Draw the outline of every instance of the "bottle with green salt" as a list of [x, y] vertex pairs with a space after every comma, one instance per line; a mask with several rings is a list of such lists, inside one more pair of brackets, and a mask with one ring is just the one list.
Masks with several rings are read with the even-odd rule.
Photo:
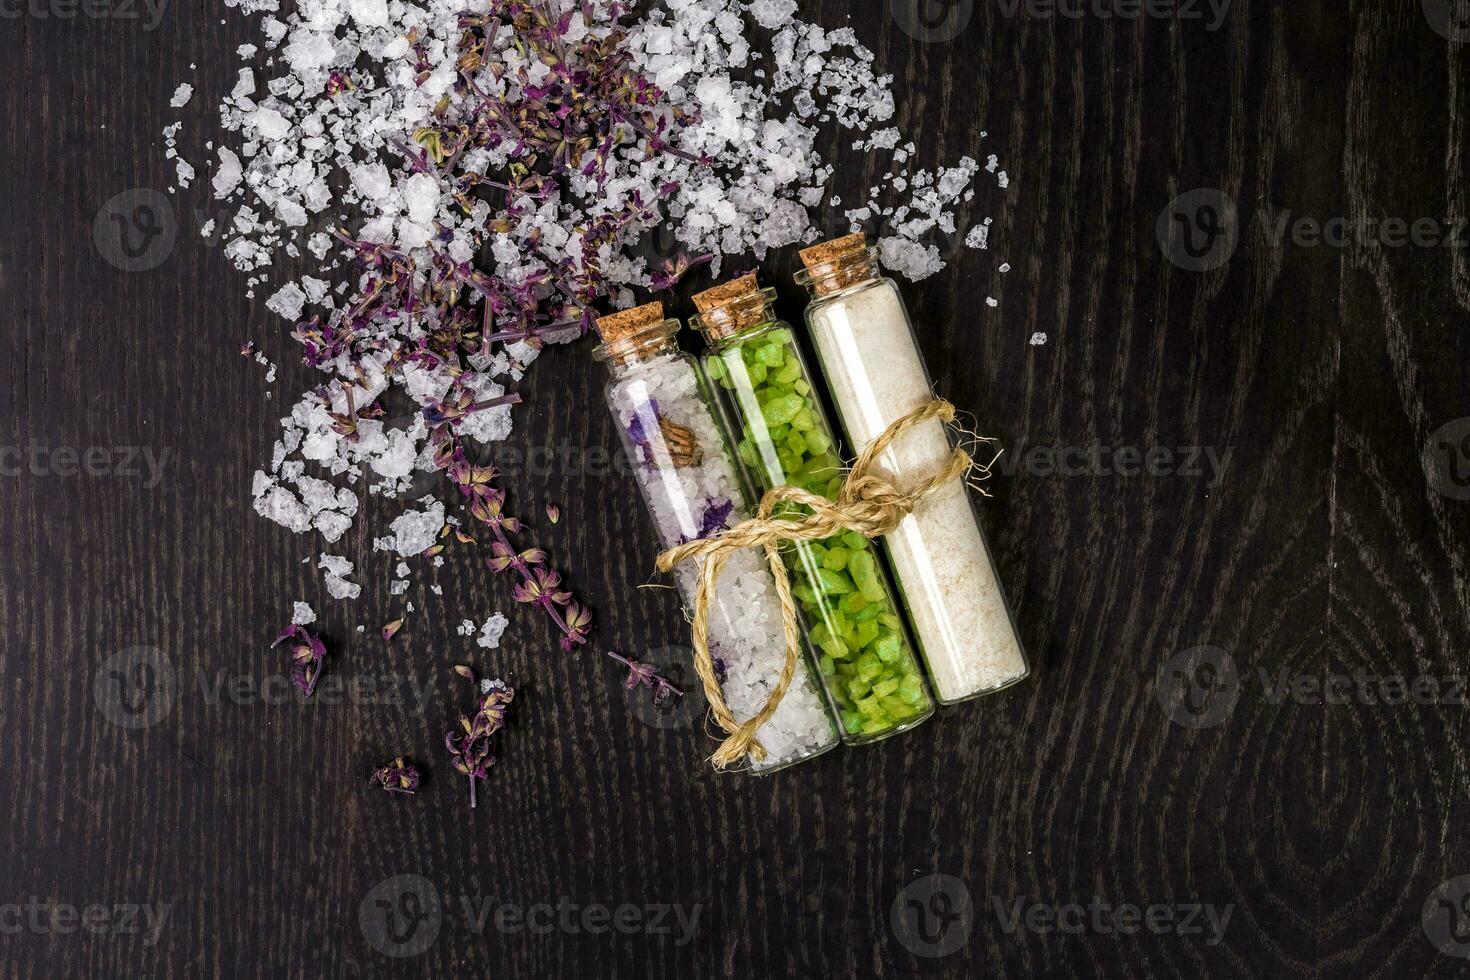
[[[845, 475], [830, 425], [813, 392], [810, 373], [796, 343], [791, 327], [777, 319], [771, 306], [775, 291], [761, 288], [752, 274], [694, 296], [700, 313], [690, 321], [711, 342], [703, 363], [737, 447], [739, 462], [760, 492], [788, 484], [835, 500]], [[853, 531], [819, 541], [790, 543], [783, 550], [795, 596], [818, 658], [819, 676], [838, 713], [845, 741], [854, 744], [877, 740], [910, 729], [928, 718], [935, 710], [894, 596], [871, 542]]]

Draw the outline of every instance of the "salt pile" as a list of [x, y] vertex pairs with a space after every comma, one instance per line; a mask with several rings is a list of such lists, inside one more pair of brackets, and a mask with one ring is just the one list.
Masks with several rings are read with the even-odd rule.
[[[982, 172], [1007, 185], [996, 161], [962, 157], [950, 166], [916, 167], [914, 147], [895, 126], [892, 82], [851, 29], [828, 30], [797, 18], [795, 0], [664, 0], [657, 4], [565, 0], [302, 0], [283, 9], [277, 0], [224, 0], [257, 23], [261, 37], [238, 50], [244, 62], [219, 110], [227, 140], [213, 149], [208, 185], [233, 213], [212, 229], [252, 290], [268, 288], [267, 308], [287, 321], [326, 381], [290, 406], [271, 459], [254, 475], [254, 508], [267, 519], [335, 543], [350, 528], [365, 493], [391, 499], [423, 493], [413, 476], [441, 468], [447, 444], [504, 440], [514, 424], [506, 392], [548, 343], [574, 339], [590, 325], [594, 301], [622, 308], [669, 277], [645, 257], [649, 250], [708, 255], [715, 274], [727, 257], [752, 256], [867, 224], [888, 267], [917, 280], [945, 267], [936, 235], [986, 248], [989, 219], [962, 233], [952, 214]], [[815, 147], [833, 129], [856, 133], [855, 152], [879, 158], [888, 173], [863, 200], [841, 212], [827, 190], [835, 168]], [[601, 91], [596, 107], [564, 102], [559, 123], [591, 144], [574, 150], [576, 167], [544, 147], [531, 158], [515, 119], [571, 89]], [[423, 501], [405, 510], [376, 546], [406, 558], [430, 546], [445, 511]], [[392, 388], [416, 405], [411, 420], [395, 424], [377, 409]], [[358, 589], [334, 561], [323, 565], [332, 596], [356, 595]], [[304, 261], [313, 273], [283, 282], [278, 270]], [[635, 87], [631, 94], [611, 86], [612, 66]], [[562, 68], [587, 77], [566, 87]], [[180, 186], [194, 174], [179, 158]], [[560, 68], [537, 53], [556, 50]], [[166, 132], [172, 154], [178, 124]]]

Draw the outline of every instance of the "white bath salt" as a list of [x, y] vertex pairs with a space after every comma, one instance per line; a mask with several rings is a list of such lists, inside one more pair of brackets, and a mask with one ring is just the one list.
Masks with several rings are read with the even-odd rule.
[[401, 557], [412, 557], [420, 554], [433, 545], [445, 523], [444, 504], [428, 495], [421, 499], [422, 510], [407, 510], [390, 524], [392, 535], [374, 541], [375, 550], [391, 550]]
[[[634, 472], [665, 548], [703, 536], [745, 519], [740, 485], [691, 361], [663, 358], [619, 371], [609, 392], [610, 403], [634, 465]], [[750, 718], [765, 704], [785, 658], [783, 623], [773, 580], [761, 556], [747, 549], [728, 560], [710, 605], [709, 647], [723, 677], [721, 689], [736, 718]], [[775, 768], [818, 753], [836, 744], [838, 736], [807, 663], [804, 659], [776, 712], [756, 733], [770, 756], [756, 768]], [[685, 428], [698, 449], [696, 466], [675, 458], [661, 434], [660, 419]], [[674, 571], [685, 602], [692, 606], [698, 570], [694, 563], [684, 563]]]
[[471, 636], [475, 634], [477, 626], [473, 620], [466, 619], [461, 621], [460, 625], [456, 629], [456, 633], [461, 636]]
[[266, 304], [267, 309], [290, 321], [294, 322], [300, 319], [306, 300], [306, 294], [296, 283], [288, 283], [269, 298]]
[[880, 239], [878, 246], [884, 266], [913, 279], [922, 279], [943, 267], [944, 263], [937, 247], [933, 245], [925, 245], [908, 239], [890, 236]]
[[987, 296], [985, 300], [986, 307], [994, 308], [998, 306], [998, 301], [993, 297]]
[[171, 108], [180, 108], [185, 106], [191, 100], [193, 93], [193, 86], [189, 84], [180, 84], [175, 91], [170, 101]]
[[963, 243], [968, 247], [974, 249], [987, 249], [990, 223], [988, 218], [986, 222], [973, 226], [966, 235]]
[[212, 238], [215, 228], [215, 219], [210, 219], [201, 226], [200, 231], [201, 237], [207, 240]]
[[[684, 154], [711, 158], [708, 166], [625, 142], [611, 155], [605, 182], [566, 180], [547, 200], [515, 199], [526, 215], [512, 237], [482, 233], [496, 212], [488, 202], [463, 210], [447, 183], [405, 165], [400, 151], [422, 128], [455, 123], [461, 16], [483, 13], [483, 0], [318, 0], [296, 5], [272, 0], [225, 0], [254, 23], [259, 35], [237, 49], [245, 63], [218, 111], [225, 139], [208, 174], [213, 193], [227, 208], [214, 229], [225, 257], [245, 275], [246, 296], [267, 296], [266, 308], [293, 326], [318, 314], [332, 326], [357, 302], [363, 272], [328, 230], [403, 252], [422, 270], [431, 267], [431, 246], [458, 262], [472, 262], [482, 245], [495, 256], [494, 273], [508, 279], [552, 273], [554, 261], [580, 258], [579, 238], [590, 222], [623, 206], [634, 193], [655, 204], [597, 256], [609, 298], [626, 307], [655, 272], [639, 250], [644, 240], [666, 225], [681, 251], [715, 256], [709, 271], [718, 276], [724, 257], [747, 253], [760, 260], [773, 248], [819, 238], [826, 191], [840, 162], [826, 159], [819, 147], [845, 145], [852, 136], [882, 174], [914, 156], [914, 145], [896, 124], [892, 76], [850, 28], [830, 30], [801, 19], [794, 0], [678, 0], [637, 6], [623, 18], [630, 71], [651, 78], [698, 121], [673, 129], [672, 143]], [[382, 366], [422, 347], [426, 325], [414, 317], [384, 317], [354, 326], [353, 349], [318, 365], [328, 378], [326, 401], [308, 390], [287, 416], [255, 507], [295, 531], [316, 531], [333, 541], [349, 527], [358, 507], [313, 507], [325, 498], [315, 487], [305, 501], [301, 479], [368, 485], [369, 494], [391, 498], [414, 492], [416, 478], [433, 469], [428, 426], [359, 419], [356, 442], [335, 431], [328, 412], [348, 412], [340, 378], [351, 378], [355, 408], [367, 407], [391, 388], [413, 400], [419, 416], [460, 376], [480, 400], [497, 397], [526, 372], [541, 346], [515, 343], [481, 353], [479, 363], [454, 362], [386, 372]], [[946, 265], [935, 241], [955, 234], [954, 211], [972, 195], [978, 165], [964, 157], [957, 166], [905, 172], [852, 204], [851, 220], [882, 224], [885, 253], [906, 276], [928, 277]], [[547, 66], [528, 60], [509, 26], [488, 43], [476, 83], [501, 102], [522, 98], [520, 70], [534, 83]], [[567, 41], [609, 34], [608, 4], [544, 0], [550, 15], [567, 15]], [[494, 443], [512, 432], [512, 408], [476, 411], [455, 426], [461, 440]], [[496, 177], [504, 174], [504, 152], [478, 147], [464, 154], [459, 167]], [[164, 131], [168, 150], [176, 154], [177, 122]], [[319, 267], [302, 270], [297, 259], [310, 255]], [[575, 327], [549, 341], [575, 339]]]
[[1007, 262], [1008, 263], [1002, 263], [998, 268], [999, 273], [1008, 273], [1011, 269], [1011, 265]]
[[272, 107], [266, 106], [257, 109], [247, 117], [247, 125], [252, 128], [257, 137], [271, 141], [284, 139], [291, 130], [291, 124], [280, 111]]
[[276, 379], [277, 371], [275, 364], [268, 359], [262, 352], [256, 351], [253, 355], [252, 360], [266, 368], [265, 380], [267, 384], [273, 383]]
[[353, 563], [344, 557], [321, 553], [318, 567], [324, 571], [324, 579], [329, 595], [336, 599], [357, 599], [362, 589], [360, 585], [347, 581], [347, 576], [352, 574], [354, 567]]
[[231, 93], [231, 97], [235, 102], [243, 104], [246, 99], [255, 93], [256, 89], [255, 73], [249, 67], [238, 70], [236, 84]]
[[177, 186], [181, 188], [188, 188], [192, 182], [196, 172], [193, 166], [180, 157], [176, 162], [176, 178]]
[[389, 21], [387, 0], [351, 0], [349, 8], [353, 19], [360, 25], [364, 27], [386, 27]]
[[[1010, 684], [1026, 676], [1027, 668], [985, 541], [963, 481], [953, 481], [922, 501], [897, 529], [883, 539], [940, 701], [950, 703]], [[810, 333], [852, 448], [859, 452], [893, 422], [928, 403], [934, 395], [903, 304], [892, 280], [875, 279], [815, 301], [808, 309]], [[876, 474], [903, 488], [942, 470], [952, 453], [944, 424], [934, 419], [910, 430], [879, 458]]]
[[252, 492], [257, 513], [298, 533], [316, 529], [328, 543], [336, 542], [350, 526], [358, 507], [358, 499], [349, 489], [336, 487], [324, 481], [303, 474], [298, 466], [293, 468], [285, 468], [274, 477], [258, 470], [254, 476]]
[[443, 587], [437, 584], [431, 584], [429, 588], [432, 593], [437, 596], [442, 596], [444, 593]]
[[762, 27], [773, 30], [783, 26], [791, 21], [797, 10], [797, 0], [751, 0], [748, 10], [754, 18]]
[[298, 601], [293, 603], [293, 614], [291, 622], [295, 625], [304, 625], [312, 623], [316, 620], [316, 614], [310, 605], [304, 602]]
[[499, 647], [500, 641], [508, 625], [508, 619], [500, 613], [495, 613], [481, 626], [479, 635], [476, 639], [477, 646], [486, 649], [495, 649]]
[[308, 302], [314, 304], [321, 304], [325, 302], [329, 307], [332, 301], [327, 294], [331, 285], [328, 281], [309, 276], [303, 276], [300, 282], [303, 288]]
[[1034, 332], [1029, 339], [1029, 344], [1035, 346], [1040, 346], [1046, 344], [1049, 336], [1044, 332]]

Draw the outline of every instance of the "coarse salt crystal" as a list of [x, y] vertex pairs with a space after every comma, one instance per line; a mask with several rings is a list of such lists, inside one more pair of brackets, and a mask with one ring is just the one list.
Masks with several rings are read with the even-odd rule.
[[495, 613], [484, 623], [480, 630], [480, 634], [476, 639], [477, 646], [487, 649], [493, 649], [498, 648], [501, 639], [508, 625], [508, 619], [500, 613]]

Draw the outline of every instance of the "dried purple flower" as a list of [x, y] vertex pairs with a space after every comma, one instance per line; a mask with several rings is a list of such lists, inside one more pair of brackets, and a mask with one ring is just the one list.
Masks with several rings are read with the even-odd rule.
[[[421, 347], [450, 362], [465, 354], [489, 354], [492, 343], [520, 341], [538, 345], [544, 336], [570, 329], [587, 333], [595, 316], [594, 303], [609, 291], [600, 261], [606, 247], [630, 244], [660, 213], [659, 203], [679, 190], [677, 182], [663, 181], [650, 200], [635, 190], [619, 207], [595, 215], [582, 230], [577, 255], [544, 245], [536, 208], [574, 184], [604, 185], [615, 157], [654, 163], [662, 153], [707, 165], [711, 163], [676, 147], [678, 130], [698, 120], [694, 111], [671, 103], [660, 88], [635, 70], [626, 30], [616, 23], [628, 10], [617, 1], [596, 12], [584, 3], [555, 17], [540, 0], [487, 0], [482, 11], [459, 15], [458, 79], [411, 139], [393, 142], [408, 170], [432, 175], [467, 214], [487, 202], [493, 208], [480, 233], [507, 235], [541, 270], [511, 278], [488, 274], [447, 254], [448, 237], [431, 239], [427, 264], [383, 243], [354, 240], [339, 230], [337, 237], [368, 274], [352, 304], [326, 324], [316, 318], [297, 326], [310, 363], [323, 365], [375, 332], [364, 329], [380, 320], [409, 320], [430, 330]], [[406, 35], [420, 80], [427, 80], [433, 63], [419, 30]], [[490, 173], [460, 166], [469, 151], [488, 151], [505, 162]], [[671, 281], [710, 257], [678, 257], [664, 275]], [[328, 77], [327, 92], [333, 97], [354, 87], [349, 75], [339, 71]], [[507, 27], [519, 56], [513, 62], [486, 55], [502, 47]], [[579, 9], [584, 21], [610, 25], [572, 37], [572, 14]]]
[[[459, 730], [446, 733], [445, 743], [451, 757], [451, 764], [455, 770], [470, 780], [470, 807], [475, 809], [477, 802], [476, 783], [487, 778], [489, 768], [495, 761], [489, 750], [489, 739], [504, 726], [506, 709], [513, 699], [515, 690], [498, 680], [488, 680], [479, 684], [480, 696], [477, 713], [472, 718], [461, 714], [459, 720]], [[460, 665], [454, 671], [474, 684], [476, 676], [469, 667]]]
[[420, 784], [420, 776], [416, 768], [401, 756], [389, 764], [373, 772], [370, 781], [388, 792], [411, 794], [415, 793]]
[[630, 657], [625, 657], [614, 651], [607, 651], [607, 655], [625, 665], [629, 672], [624, 684], [625, 689], [631, 690], [644, 685], [653, 690], [652, 702], [656, 705], [664, 704], [671, 696], [682, 696], [683, 692], [662, 676], [658, 668], [651, 664], [640, 662]]
[[560, 509], [558, 505], [554, 504], [547, 504], [545, 510], [549, 521], [553, 524], [558, 524], [560, 517]]
[[728, 521], [733, 511], [734, 503], [732, 499], [718, 499], [710, 498], [705, 501], [705, 507], [699, 538], [707, 538], [719, 532], [728, 528]]
[[344, 71], [333, 70], [329, 76], [325, 88], [326, 93], [334, 99], [343, 92], [355, 90], [355, 85]]
[[511, 590], [516, 601], [540, 606], [562, 632], [561, 647], [566, 651], [586, 642], [591, 623], [591, 612], [575, 601], [571, 592], [561, 588], [561, 573], [547, 566], [548, 556], [544, 550], [533, 548], [518, 552], [512, 545], [508, 535], [519, 532], [522, 528], [519, 519], [503, 514], [504, 492], [492, 484], [499, 474], [493, 466], [482, 466], [470, 463], [460, 447], [455, 447], [447, 465], [450, 478], [470, 501], [470, 512], [476, 519], [490, 528], [495, 538], [491, 545], [492, 556], [486, 561], [489, 568], [498, 573], [514, 570], [521, 580]]
[[644, 422], [645, 416], [657, 420], [662, 418], [657, 400], [649, 399], [646, 405], [646, 409], [640, 405], [625, 429], [632, 443], [640, 449], [640, 453], [645, 464], [651, 462], [650, 438], [645, 428]]
[[289, 640], [288, 648], [291, 655], [291, 675], [294, 686], [307, 698], [312, 696], [322, 671], [326, 650], [320, 639], [300, 625], [293, 624], [285, 627], [271, 644], [272, 649]]
[[389, 623], [382, 628], [382, 636], [385, 641], [391, 641], [403, 626], [404, 620], [400, 618]]
[[656, 292], [671, 290], [693, 269], [712, 261], [714, 257], [712, 253], [706, 253], [696, 258], [692, 258], [680, 252], [674, 259], [666, 259], [660, 265], [659, 270], [651, 276], [651, 289]]

